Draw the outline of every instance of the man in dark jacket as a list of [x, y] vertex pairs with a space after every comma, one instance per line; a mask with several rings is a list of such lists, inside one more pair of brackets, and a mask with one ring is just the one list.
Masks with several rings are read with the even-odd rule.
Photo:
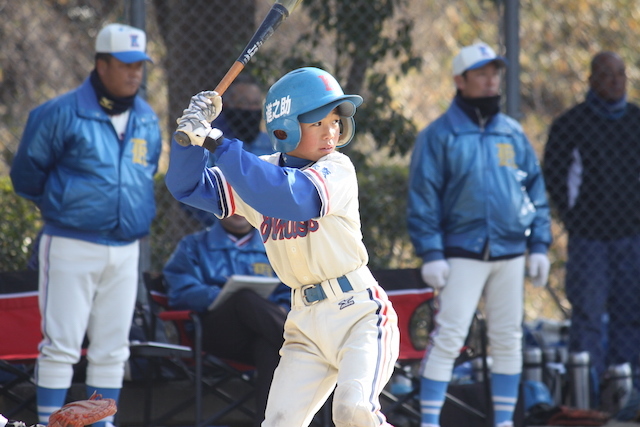
[[640, 198], [640, 108], [627, 101], [625, 63], [617, 53], [605, 51], [593, 56], [586, 99], [562, 114], [551, 125], [545, 150], [543, 170], [551, 200], [569, 234], [565, 284], [567, 297], [572, 305], [569, 350], [573, 352], [589, 351], [592, 365], [601, 377], [609, 365], [619, 365], [628, 362], [637, 367], [640, 350]]

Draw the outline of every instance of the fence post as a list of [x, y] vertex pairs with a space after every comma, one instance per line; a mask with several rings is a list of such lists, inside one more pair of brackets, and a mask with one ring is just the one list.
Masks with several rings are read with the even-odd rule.
[[[138, 301], [142, 302], [146, 302], [146, 293], [144, 289], [144, 285], [142, 279], [142, 272], [151, 270], [151, 255], [150, 236], [140, 239], [139, 277], [138, 290]], [[144, 0], [128, 0], [129, 8], [126, 12], [129, 16], [129, 24], [146, 32], [146, 9]], [[147, 73], [145, 65], [145, 70], [142, 83], [139, 90], [139, 95], [146, 100]]]
[[506, 114], [515, 119], [519, 120], [521, 116], [520, 105], [520, 81], [519, 76], [520, 72], [519, 55], [520, 50], [519, 33], [519, 0], [505, 0], [504, 22], [505, 34], [506, 56], [509, 63], [506, 72]]

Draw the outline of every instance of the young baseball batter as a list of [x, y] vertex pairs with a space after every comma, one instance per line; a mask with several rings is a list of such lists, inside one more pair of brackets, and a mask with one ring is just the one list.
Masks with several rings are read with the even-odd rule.
[[[216, 133], [208, 124], [220, 113], [222, 100], [215, 92], [202, 92], [194, 97], [178, 123], [178, 130], [188, 135], [193, 145], [186, 147], [173, 143], [166, 183], [173, 196], [180, 201], [214, 213], [221, 218], [237, 213], [246, 217], [261, 233], [270, 262], [280, 279], [292, 289], [292, 308], [286, 322], [280, 363], [274, 374], [263, 426], [307, 426], [334, 389], [333, 420], [337, 427], [350, 426], [374, 427], [389, 425], [380, 410], [379, 395], [391, 375], [398, 354], [399, 338], [396, 315], [382, 288], [378, 286], [367, 266], [368, 256], [362, 241], [358, 204], [358, 186], [354, 167], [348, 157], [335, 150], [351, 142], [355, 128], [353, 116], [362, 99], [359, 95], [345, 95], [334, 77], [323, 70], [308, 67], [291, 71], [273, 85], [267, 93], [264, 110], [267, 132], [277, 153], [259, 158], [242, 149], [242, 141], [208, 138]], [[215, 168], [206, 168], [209, 152], [201, 148], [203, 144], [217, 156]]]

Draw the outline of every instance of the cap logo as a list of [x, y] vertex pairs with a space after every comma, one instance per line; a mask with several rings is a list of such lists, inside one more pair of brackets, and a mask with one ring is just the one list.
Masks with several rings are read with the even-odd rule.
[[491, 56], [489, 51], [486, 46], [479, 46], [479, 48], [481, 56], [486, 57]]
[[335, 90], [334, 86], [334, 82], [331, 78], [330, 80], [326, 75], [318, 75], [318, 76], [322, 81], [324, 84], [325, 88], [327, 91], [331, 91]]
[[283, 116], [289, 115], [291, 111], [291, 99], [289, 95], [286, 96], [265, 105], [265, 119], [266, 123], [270, 123], [274, 120], [279, 118]]
[[140, 47], [139, 40], [139, 35], [135, 34], [131, 34], [130, 36], [131, 42], [131, 47], [138, 48]]

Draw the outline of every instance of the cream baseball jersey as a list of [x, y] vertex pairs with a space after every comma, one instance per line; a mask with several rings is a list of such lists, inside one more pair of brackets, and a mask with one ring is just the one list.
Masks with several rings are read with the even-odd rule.
[[[257, 211], [243, 200], [226, 180], [223, 172], [217, 168], [211, 169], [218, 183], [217, 187], [222, 212], [221, 217], [229, 216], [235, 213], [244, 216], [260, 232], [271, 263], [278, 276], [284, 283], [293, 288], [298, 288], [304, 285], [318, 283], [328, 279], [338, 277], [366, 265], [368, 261], [368, 256], [362, 239], [358, 199], [358, 188], [355, 169], [348, 157], [338, 152], [334, 152], [300, 170], [314, 185], [320, 197], [322, 204], [319, 217], [303, 221], [293, 221], [269, 217]], [[261, 160], [277, 165], [281, 155], [277, 154], [262, 156]]]

